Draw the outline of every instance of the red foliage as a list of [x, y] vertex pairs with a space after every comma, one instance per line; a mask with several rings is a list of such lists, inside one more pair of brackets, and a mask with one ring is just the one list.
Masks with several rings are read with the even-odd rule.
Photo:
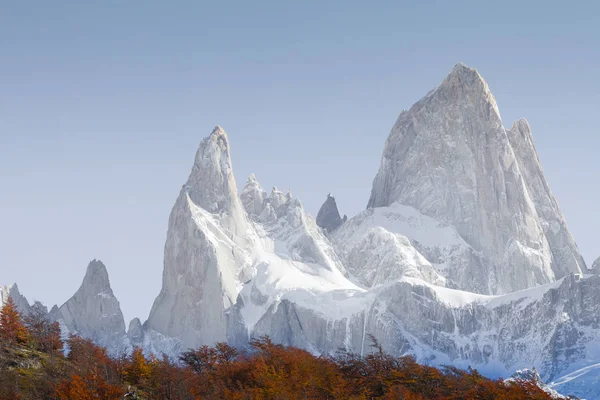
[[[25, 327], [11, 302], [0, 314], [1, 334], [14, 340], [13, 346], [20, 346], [19, 341], [29, 337], [39, 351], [52, 354], [51, 363], [32, 374], [23, 374], [39, 381], [19, 381], [19, 371], [0, 363], [0, 400], [18, 398], [72, 400], [95, 399], [121, 399], [127, 394], [126, 398], [182, 400], [211, 399], [380, 399], [399, 400], [444, 399], [491, 399], [506, 400], [527, 399], [538, 400], [551, 398], [533, 382], [522, 382], [511, 384], [487, 379], [474, 370], [464, 371], [453, 367], [437, 368], [420, 365], [411, 357], [393, 357], [385, 354], [378, 342], [372, 337], [372, 352], [364, 357], [342, 351], [335, 357], [317, 357], [304, 350], [273, 343], [268, 337], [251, 340], [249, 351], [241, 352], [225, 343], [218, 343], [213, 347], [205, 346], [183, 353], [178, 364], [164, 356], [160, 359], [145, 355], [141, 349], [135, 348], [130, 355], [114, 359], [109, 357], [106, 350], [83, 338], [71, 334], [67, 340], [68, 356], [63, 356], [55, 342], [61, 333], [57, 326], [39, 318], [30, 319]], [[46, 391], [39, 385], [46, 385]]]
[[100, 375], [89, 373], [83, 376], [77, 375], [73, 375], [56, 385], [55, 390], [57, 398], [61, 400], [87, 400], [91, 399], [106, 400], [120, 399], [123, 395], [123, 389], [121, 385], [116, 385], [110, 384]]

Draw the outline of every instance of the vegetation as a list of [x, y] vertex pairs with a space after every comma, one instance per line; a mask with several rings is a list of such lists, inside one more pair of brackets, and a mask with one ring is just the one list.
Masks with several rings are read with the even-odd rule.
[[393, 357], [385, 354], [373, 337], [373, 352], [364, 357], [341, 351], [334, 357], [317, 357], [304, 350], [275, 344], [267, 337], [251, 340], [249, 351], [241, 352], [224, 343], [219, 343], [212, 347], [205, 346], [183, 353], [178, 361], [146, 355], [137, 347], [131, 354], [116, 358], [109, 357], [105, 349], [95, 345], [89, 340], [71, 334], [66, 342], [67, 353], [65, 357], [58, 324], [49, 321], [43, 312], [35, 312], [23, 319], [10, 299], [0, 312], [0, 400], [29, 399], [85, 400], [90, 399], [341, 399], [547, 399], [551, 398], [532, 382], [509, 384], [484, 378], [475, 370], [464, 371], [451, 367], [440, 369], [417, 364], [412, 357]]

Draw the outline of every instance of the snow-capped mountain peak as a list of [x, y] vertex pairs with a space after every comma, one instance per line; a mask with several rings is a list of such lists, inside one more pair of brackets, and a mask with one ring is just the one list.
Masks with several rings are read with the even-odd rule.
[[[176, 356], [184, 350], [223, 341], [243, 348], [253, 336], [269, 335], [274, 342], [305, 348], [314, 353], [329, 354], [341, 348], [362, 355], [369, 351], [367, 337], [374, 335], [387, 353], [397, 356], [411, 354], [424, 363], [475, 367], [488, 375], [507, 377], [517, 369], [534, 366], [541, 372], [521, 373], [512, 379], [531, 376], [570, 385], [576, 377], [600, 364], [600, 277], [580, 274], [586, 267], [542, 171], [528, 121], [521, 119], [506, 130], [491, 90], [478, 71], [459, 62], [440, 85], [399, 116], [386, 141], [367, 209], [349, 219], [341, 218], [334, 198], [329, 195], [314, 220], [306, 211], [299, 199], [274, 187], [266, 191], [252, 173], [239, 193], [233, 172], [228, 135], [219, 125], [199, 143], [190, 174], [175, 202], [168, 221], [162, 287], [144, 324], [137, 318], [130, 322], [127, 336], [118, 302], [111, 291], [107, 270], [99, 260], [90, 263], [80, 289], [68, 302], [50, 312], [67, 330], [91, 338], [114, 351], [142, 345], [146, 351]], [[0, 289], [3, 301], [7, 292], [19, 292], [15, 289]], [[592, 269], [600, 272], [600, 261]]]

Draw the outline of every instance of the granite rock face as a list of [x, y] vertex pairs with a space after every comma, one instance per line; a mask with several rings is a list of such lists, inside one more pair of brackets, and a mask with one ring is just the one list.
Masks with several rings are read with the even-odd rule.
[[[386, 142], [379, 171], [375, 177], [368, 208], [391, 206], [394, 202], [413, 207], [421, 213], [455, 229], [473, 251], [460, 260], [458, 265], [446, 264], [451, 275], [462, 275], [466, 269], [473, 278], [468, 282], [454, 282], [460, 289], [490, 294], [507, 293], [547, 283], [569, 272], [580, 272], [581, 258], [568, 232], [562, 215], [544, 180], [538, 179], [541, 169], [532, 142], [522, 139], [523, 133], [518, 123], [513, 134], [509, 135], [503, 125], [496, 102], [487, 84], [477, 71], [458, 63], [441, 85], [400, 115]], [[545, 231], [551, 231], [554, 236], [548, 239]]]
[[10, 297], [13, 301], [16, 306], [17, 310], [23, 315], [29, 314], [31, 310], [31, 306], [27, 300], [19, 291], [18, 287], [16, 283], [8, 286], [0, 286], [0, 308], [3, 307]]
[[559, 207], [557, 201], [553, 195], [545, 178], [541, 164], [535, 148], [530, 126], [526, 119], [520, 119], [514, 123], [510, 130], [506, 131], [511, 145], [519, 163], [519, 168], [526, 184], [528, 192], [531, 198], [552, 253], [552, 267], [556, 278], [561, 278], [571, 273], [581, 273], [587, 270], [585, 262], [580, 254], [574, 239], [567, 227], [566, 220]]
[[226, 339], [225, 310], [234, 303], [238, 293], [238, 285], [245, 279], [244, 274], [251, 261], [244, 250], [249, 244], [247, 240], [248, 221], [238, 196], [232, 169], [228, 137], [220, 127], [216, 127], [210, 135], [201, 142], [190, 176], [181, 191], [171, 212], [165, 247], [163, 281], [162, 290], [154, 303], [145, 327], [167, 337], [175, 337], [181, 341], [184, 348], [194, 348], [203, 344], [212, 344]]
[[[387, 352], [394, 355], [413, 354], [419, 361], [437, 365], [450, 364], [465, 368], [471, 366], [489, 375], [505, 375], [526, 365], [536, 367], [547, 382], [572, 369], [589, 364], [591, 354], [597, 355], [597, 344], [600, 339], [600, 277], [592, 276], [582, 279], [572, 275], [557, 282], [540, 287], [502, 296], [465, 295], [462, 291], [442, 288], [414, 280], [406, 279], [382, 286], [364, 296], [364, 308], [333, 317], [336, 313], [308, 307], [302, 303], [284, 300], [269, 310], [255, 325], [252, 336], [268, 335], [280, 343], [311, 349], [321, 354], [332, 354], [340, 347], [362, 355], [368, 351], [368, 334], [374, 334]], [[338, 299], [336, 306], [350, 311], [357, 299], [353, 296]]]
[[591, 270], [588, 271], [594, 274], [599, 275], [600, 275], [600, 258], [597, 258], [592, 265]]
[[127, 331], [127, 335], [130, 341], [133, 346], [139, 346], [139, 347], [143, 346], [144, 334], [143, 327], [140, 319], [136, 317], [130, 321], [129, 326]]
[[318, 226], [324, 229], [328, 232], [332, 232], [339, 228], [345, 221], [340, 216], [335, 199], [331, 194], [328, 194], [327, 198], [319, 210], [316, 218], [316, 222]]
[[66, 302], [56, 310], [51, 310], [51, 315], [60, 322], [62, 326], [70, 332], [92, 340], [102, 346], [106, 347], [112, 355], [127, 350], [128, 346], [125, 330], [125, 324], [120, 305], [111, 288], [107, 270], [101, 261], [93, 260], [88, 265], [84, 279], [78, 291]]

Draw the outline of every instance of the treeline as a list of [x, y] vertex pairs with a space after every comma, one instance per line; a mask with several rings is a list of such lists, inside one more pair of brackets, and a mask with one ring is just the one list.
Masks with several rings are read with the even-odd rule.
[[317, 357], [304, 350], [275, 344], [267, 337], [252, 340], [249, 345], [250, 350], [241, 352], [222, 342], [211, 348], [206, 346], [183, 353], [178, 361], [174, 362], [165, 357], [145, 356], [138, 347], [130, 354], [115, 358], [109, 357], [106, 350], [81, 337], [70, 335], [65, 344], [61, 340], [59, 324], [48, 320], [43, 312], [35, 312], [23, 318], [10, 299], [0, 312], [0, 400], [31, 399], [83, 400], [94, 399], [367, 399], [550, 399], [533, 381], [506, 384], [499, 380], [486, 379], [475, 370], [464, 371], [453, 367], [436, 368], [417, 364], [412, 357], [393, 357], [385, 354], [374, 338], [371, 353], [364, 357], [341, 351], [334, 357]]

